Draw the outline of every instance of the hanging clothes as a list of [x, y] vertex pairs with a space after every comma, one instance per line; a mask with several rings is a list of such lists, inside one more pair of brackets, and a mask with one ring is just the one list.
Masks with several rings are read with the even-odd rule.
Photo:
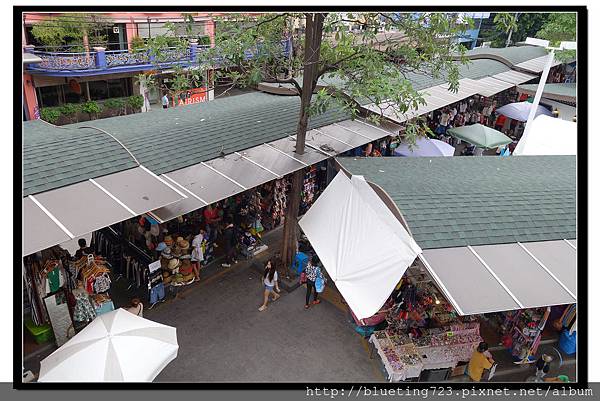
[[88, 294], [81, 290], [74, 290], [75, 301], [75, 305], [73, 315], [73, 319], [78, 322], [85, 322], [93, 320], [96, 316], [96, 312], [91, 300]]

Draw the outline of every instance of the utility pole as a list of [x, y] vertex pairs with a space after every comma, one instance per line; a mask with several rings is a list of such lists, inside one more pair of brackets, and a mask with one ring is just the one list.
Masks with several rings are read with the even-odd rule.
[[[303, 81], [301, 96], [300, 116], [297, 128], [297, 135], [295, 152], [299, 155], [304, 154], [306, 133], [308, 125], [308, 112], [313, 92], [316, 86], [319, 60], [325, 14], [321, 13], [306, 13], [306, 24], [304, 54]], [[297, 225], [304, 174], [303, 169], [293, 173], [291, 190], [290, 190], [284, 223], [283, 234], [282, 261], [289, 273], [297, 248]]]

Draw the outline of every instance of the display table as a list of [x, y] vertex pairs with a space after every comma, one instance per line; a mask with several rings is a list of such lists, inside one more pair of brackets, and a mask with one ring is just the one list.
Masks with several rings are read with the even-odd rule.
[[384, 365], [390, 382], [396, 382], [405, 380], [409, 378], [419, 377], [422, 370], [423, 365], [417, 351], [416, 347], [412, 344], [403, 345], [396, 347], [393, 341], [389, 338], [377, 338], [374, 333], [370, 338], [369, 341], [377, 351]]
[[397, 331], [387, 332], [387, 330], [379, 331], [371, 335], [369, 341], [372, 345], [372, 351], [376, 349], [378, 354], [381, 359], [390, 382], [402, 381], [411, 378], [420, 377], [422, 370], [446, 369], [456, 367], [459, 362], [465, 362], [469, 361], [474, 351], [482, 340], [479, 334], [479, 325], [471, 323], [457, 324], [425, 331], [426, 335], [414, 340], [405, 335], [399, 335]]

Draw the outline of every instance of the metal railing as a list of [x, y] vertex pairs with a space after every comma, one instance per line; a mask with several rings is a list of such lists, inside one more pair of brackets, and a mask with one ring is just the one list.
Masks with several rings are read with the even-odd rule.
[[66, 52], [62, 53], [56, 52], [47, 52], [33, 51], [32, 53], [42, 59], [42, 62], [38, 63], [37, 67], [41, 69], [56, 70], [83, 70], [95, 68], [96, 62], [96, 52], [82, 53], [74, 53]]

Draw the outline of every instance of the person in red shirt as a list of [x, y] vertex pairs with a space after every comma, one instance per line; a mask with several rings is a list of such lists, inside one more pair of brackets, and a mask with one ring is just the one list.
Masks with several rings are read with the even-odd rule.
[[217, 208], [212, 206], [213, 205], [208, 205], [204, 211], [203, 214], [206, 221], [207, 234], [212, 242], [216, 241], [217, 231], [217, 227], [222, 218], [219, 216], [219, 212]]

